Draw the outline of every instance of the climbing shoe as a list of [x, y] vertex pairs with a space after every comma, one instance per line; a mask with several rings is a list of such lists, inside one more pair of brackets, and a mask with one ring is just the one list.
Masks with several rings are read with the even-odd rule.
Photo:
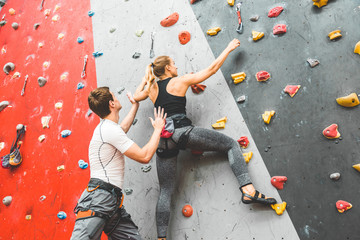
[[[252, 196], [248, 194], [243, 192], [241, 188], [240, 189], [241, 193], [242, 191], [242, 196], [241, 200], [244, 204], [259, 203], [266, 205], [269, 205], [277, 203], [276, 199], [272, 198], [266, 198], [266, 196], [265, 195], [260, 193], [256, 190], [254, 196]], [[245, 199], [245, 197], [248, 198], [250, 199]]]

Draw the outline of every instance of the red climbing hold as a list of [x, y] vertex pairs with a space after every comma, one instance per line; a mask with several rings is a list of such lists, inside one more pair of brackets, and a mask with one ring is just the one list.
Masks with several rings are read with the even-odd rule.
[[198, 150], [192, 149], [191, 152], [193, 155], [200, 155], [204, 153], [204, 151], [200, 150]]
[[284, 183], [287, 181], [287, 177], [285, 176], [275, 176], [271, 178], [271, 184], [276, 188], [279, 190], [282, 190], [283, 188]]
[[245, 136], [240, 137], [238, 140], [237, 140], [241, 147], [246, 148], [248, 147], [249, 143], [249, 141], [247, 137]]
[[192, 4], [196, 2], [197, 1], [199, 0], [190, 0], [191, 5]]
[[345, 211], [346, 211], [352, 208], [352, 204], [348, 202], [341, 200], [340, 200], [336, 202], [336, 207], [339, 212], [342, 213]]
[[174, 12], [174, 13], [164, 19], [160, 22], [161, 26], [165, 27], [169, 27], [173, 25], [177, 22], [179, 18], [179, 14], [176, 12]]
[[268, 14], [268, 18], [269, 16], [270, 18], [279, 16], [282, 11], [283, 11], [283, 7], [279, 6], [277, 7], [276, 7], [270, 10]]
[[191, 88], [194, 94], [195, 93], [197, 94], [204, 91], [206, 87], [206, 85], [200, 84], [193, 84], [195, 85], [191, 85]]
[[339, 138], [341, 136], [339, 132], [338, 131], [338, 126], [337, 124], [333, 124], [323, 130], [323, 134], [326, 138], [330, 139]]
[[256, 73], [256, 77], [257, 81], [265, 81], [269, 79], [270, 78], [270, 74], [268, 72], [264, 71], [258, 71], [260, 72]]
[[192, 216], [193, 212], [193, 207], [192, 209], [191, 205], [185, 205], [182, 210], [182, 212], [185, 217], [189, 217]]
[[282, 34], [287, 32], [287, 29], [285, 24], [277, 24], [279, 25], [275, 25], [273, 28], [273, 34], [275, 35]]
[[181, 32], [180, 32], [178, 36], [179, 38], [180, 43], [183, 45], [187, 44], [190, 40], [191, 38], [191, 34], [187, 31], [183, 31]]
[[284, 92], [288, 93], [291, 97], [295, 97], [294, 96], [298, 91], [301, 86], [302, 85], [287, 85], [285, 89], [284, 88]]

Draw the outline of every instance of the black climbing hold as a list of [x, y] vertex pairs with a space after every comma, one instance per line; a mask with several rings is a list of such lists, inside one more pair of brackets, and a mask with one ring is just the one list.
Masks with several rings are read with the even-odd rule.
[[3, 71], [8, 75], [10, 71], [14, 71], [15, 67], [15, 64], [11, 62], [9, 62], [5, 64], [3, 68]]
[[131, 124], [134, 125], [137, 123], [138, 119], [134, 119], [133, 123]]
[[35, 23], [34, 25], [34, 29], [37, 30], [40, 25], [40, 23]]
[[47, 80], [43, 77], [39, 77], [38, 79], [38, 83], [40, 87], [43, 87], [47, 82]]
[[0, 103], [0, 112], [6, 108], [9, 104], [9, 102], [7, 101], [3, 101], [1, 102]]
[[136, 59], [140, 57], [141, 55], [141, 53], [135, 52], [133, 56], [131, 57], [135, 59]]

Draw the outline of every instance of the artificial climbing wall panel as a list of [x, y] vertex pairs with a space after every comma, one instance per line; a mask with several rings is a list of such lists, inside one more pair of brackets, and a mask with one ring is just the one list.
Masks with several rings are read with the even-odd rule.
[[[62, 1], [44, 0], [43, 10], [39, 10], [41, 1], [29, 0], [8, 0], [1, 13], [7, 23], [0, 28], [0, 66], [12, 61], [16, 68], [7, 76], [2, 70], [0, 86], [0, 101], [7, 101], [11, 104], [0, 112], [0, 141], [6, 145], [0, 152], [1, 156], [8, 154], [12, 143], [16, 136], [16, 125], [20, 123], [26, 125], [26, 131], [20, 151], [23, 159], [22, 165], [8, 169], [0, 168], [0, 195], [2, 200], [5, 196], [12, 196], [12, 201], [9, 206], [0, 205], [0, 239], [69, 239], [73, 228], [75, 217], [72, 211], [89, 178], [89, 169], [80, 169], [77, 162], [82, 159], [88, 162], [87, 151], [92, 132], [99, 120], [92, 115], [88, 116], [87, 96], [90, 90], [96, 87], [95, 61], [92, 56], [93, 48], [93, 37], [91, 19], [88, 15], [90, 8], [90, 1]], [[41, 121], [42, 116], [51, 116], [48, 128], [43, 128]], [[89, 55], [86, 70], [86, 76], [81, 78], [85, 55]], [[71, 135], [63, 139], [59, 134], [64, 130], [72, 130]], [[38, 83], [39, 76], [47, 79], [47, 83], [41, 88]], [[67, 214], [67, 219], [61, 220], [56, 216], [61, 210]], [[26, 75], [29, 75], [23, 97], [21, 93]], [[80, 81], [86, 86], [78, 91], [77, 86]], [[41, 144], [37, 138], [41, 135], [45, 135], [45, 139]], [[63, 104], [61, 109], [55, 109], [57, 101]], [[19, 26], [16, 31], [11, 26], [15, 21]], [[81, 45], [77, 41], [77, 37], [82, 37], [84, 41]], [[57, 168], [63, 165], [65, 169], [60, 172]], [[10, 15], [11, 9], [15, 9], [15, 15]], [[40, 24], [38, 28], [34, 29], [36, 23]]]
[[[311, 0], [290, 1], [268, 0], [244, 1], [240, 9], [243, 22], [243, 34], [235, 32], [238, 25], [236, 10], [224, 1], [212, 0], [204, 0], [193, 3], [192, 7], [204, 33], [210, 28], [219, 26], [223, 29], [215, 36], [206, 37], [215, 56], [219, 55], [227, 42], [236, 37], [242, 42], [238, 54], [231, 55], [222, 69], [229, 87], [235, 99], [241, 95], [246, 95], [246, 101], [238, 106], [257, 145], [271, 176], [282, 175], [289, 177], [284, 189], [279, 192], [283, 200], [288, 202], [288, 212], [301, 239], [359, 239], [360, 230], [357, 226], [360, 211], [359, 186], [360, 174], [351, 166], [359, 163], [359, 120], [360, 114], [358, 107], [346, 108], [337, 104], [335, 99], [353, 93], [359, 94], [359, 70], [360, 56], [354, 53], [354, 47], [360, 39], [359, 29], [360, 19], [360, 2], [348, 0], [342, 1], [329, 0], [327, 5], [321, 8], [314, 6]], [[322, 135], [322, 130], [334, 123], [338, 124], [342, 139], [329, 140]], [[352, 203], [353, 208], [347, 212], [340, 214], [334, 205], [339, 199]], [[267, 110], [276, 110], [275, 116], [268, 126], [264, 124], [260, 114]], [[296, 95], [292, 98], [283, 91], [287, 84], [302, 85]], [[271, 79], [266, 82], [257, 82], [255, 74], [263, 69], [271, 74]], [[244, 72], [248, 75], [244, 82], [235, 85], [230, 75], [238, 72]], [[272, 30], [276, 24], [287, 24], [287, 33], [274, 37]], [[277, 18], [268, 18], [268, 10], [281, 5], [285, 9]], [[342, 37], [336, 41], [330, 41], [328, 34], [337, 29], [341, 30]], [[264, 38], [256, 42], [252, 41], [252, 31], [265, 32]], [[319, 59], [320, 64], [312, 69], [307, 62], [307, 58]], [[334, 181], [329, 178], [330, 173], [341, 172], [340, 181]], [[261, 18], [256, 22], [249, 21], [251, 17], [257, 15]]]

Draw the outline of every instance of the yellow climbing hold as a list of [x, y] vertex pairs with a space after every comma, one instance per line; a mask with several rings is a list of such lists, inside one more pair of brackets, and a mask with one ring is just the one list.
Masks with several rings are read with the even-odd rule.
[[216, 121], [216, 123], [211, 126], [215, 129], [223, 129], [225, 128], [225, 124], [227, 121], [227, 117], [223, 117], [225, 118], [222, 118]]
[[256, 41], [262, 38], [263, 36], [264, 38], [264, 32], [262, 32], [252, 31], [253, 42], [254, 41]]
[[276, 211], [277, 215], [282, 215], [286, 208], [287, 203], [285, 202], [278, 204], [271, 204], [271, 207]]
[[331, 40], [338, 39], [336, 38], [342, 37], [341, 32], [341, 30], [337, 30], [330, 32], [328, 35], [330, 39]]
[[220, 27], [215, 27], [213, 28], [212, 28], [207, 31], [207, 34], [213, 36], [213, 35], [217, 35], [218, 32], [222, 30], [221, 29]]
[[275, 112], [276, 111], [271, 110], [273, 111], [265, 111], [263, 115], [262, 113], [262, 117], [265, 123], [268, 124], [269, 124], [272, 116], [274, 116]]
[[65, 35], [63, 33], [59, 33], [58, 35], [58, 39], [63, 39]]
[[32, 216], [30, 215], [26, 215], [25, 218], [27, 220], [31, 220]]
[[227, 0], [227, 1], [230, 6], [234, 6], [234, 2], [236, 1], [233, 0]]
[[46, 137], [45, 135], [40, 135], [38, 138], [38, 140], [40, 143], [44, 141]]
[[355, 164], [357, 165], [353, 165], [353, 168], [360, 172], [360, 164]]
[[358, 97], [356, 93], [351, 93], [350, 95], [343, 97], [337, 98], [336, 100], [339, 105], [346, 107], [352, 107], [356, 106], [360, 104]]
[[240, 73], [231, 74], [232, 79], [233, 79], [235, 84], [237, 84], [245, 80], [246, 76], [247, 75], [243, 72], [238, 72]]
[[360, 41], [355, 45], [354, 52], [355, 53], [360, 54]]
[[248, 153], [243, 153], [244, 159], [245, 157], [245, 162], [248, 163], [249, 163], [249, 162], [251, 159], [253, 155], [253, 152], [246, 152]]
[[313, 0], [314, 3], [312, 4], [318, 7], [319, 8], [323, 7], [323, 6], [327, 5], [328, 1], [329, 0]]
[[60, 172], [64, 170], [65, 168], [65, 166], [63, 165], [61, 165], [57, 167], [57, 171]]

